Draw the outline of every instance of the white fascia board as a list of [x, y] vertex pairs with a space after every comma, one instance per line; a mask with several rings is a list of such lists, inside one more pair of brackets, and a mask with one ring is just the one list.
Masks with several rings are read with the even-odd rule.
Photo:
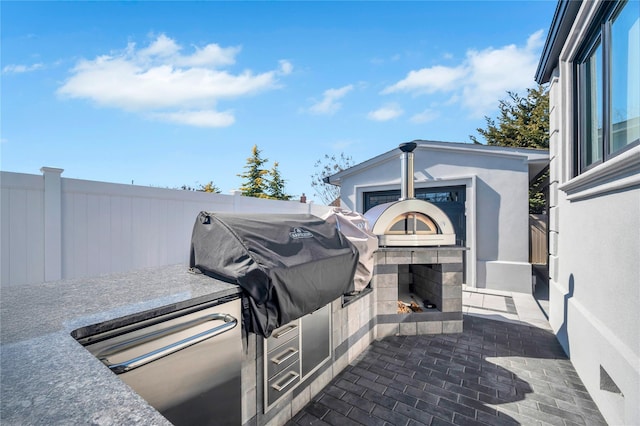
[[396, 149], [394, 149], [358, 164], [328, 177], [329, 179], [329, 183], [337, 186], [341, 186], [341, 182], [343, 178], [354, 174], [357, 174], [370, 168], [389, 161], [399, 159], [401, 154], [395, 153]]
[[549, 159], [549, 154], [548, 150], [544, 150], [495, 146], [472, 144], [450, 143], [432, 143], [434, 142], [422, 143], [418, 142], [418, 149], [422, 148], [424, 149], [446, 151], [456, 151], [481, 155], [496, 156], [501, 157], [526, 159], [527, 162]]
[[[549, 150], [544, 150], [493, 146], [452, 142], [422, 141], [416, 140], [417, 146], [416, 150], [425, 150], [451, 152], [458, 152], [466, 154], [472, 154], [483, 155], [513, 159], [519, 159], [527, 163], [538, 162], [549, 162]], [[399, 160], [401, 154], [395, 147], [394, 149], [372, 158], [348, 169], [339, 172], [333, 175], [329, 176], [329, 183], [337, 186], [341, 186], [341, 182], [344, 177], [359, 173], [369, 168], [391, 160]]]

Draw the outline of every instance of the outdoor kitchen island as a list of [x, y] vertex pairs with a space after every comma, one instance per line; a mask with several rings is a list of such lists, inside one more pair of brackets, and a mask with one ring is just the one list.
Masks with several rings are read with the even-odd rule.
[[[257, 377], [254, 389], [251, 382], [243, 382], [243, 422], [253, 425], [281, 425], [291, 418], [338, 374], [353, 361], [375, 340], [394, 335], [441, 334], [462, 332], [462, 288], [464, 247], [451, 246], [433, 247], [404, 247], [380, 248], [375, 252], [374, 272], [370, 286], [354, 297], [340, 297], [319, 312], [330, 307], [331, 355], [308, 374], [296, 380], [290, 391], [274, 402], [266, 394], [268, 387], [265, 378], [270, 360], [265, 354], [265, 339], [250, 333], [243, 364], [243, 380]], [[425, 309], [421, 312], [398, 313], [399, 301], [412, 294], [423, 299], [427, 296], [436, 306], [432, 309]], [[287, 324], [274, 332], [286, 328]], [[304, 329], [302, 336], [304, 342]]]
[[[33, 424], [120, 424], [157, 425], [170, 423], [72, 337], [73, 330], [90, 327], [98, 329], [118, 326], [146, 318], [153, 313], [165, 313], [221, 298], [240, 294], [240, 287], [200, 275], [188, 274], [186, 265], [174, 265], [94, 278], [68, 280], [3, 288], [0, 306], [2, 327], [1, 354], [1, 401], [0, 422], [4, 425]], [[329, 314], [330, 356], [308, 371], [301, 382], [265, 409], [264, 360], [265, 338], [251, 333], [243, 341], [242, 380], [242, 423], [250, 425], [283, 424], [292, 417], [376, 339], [404, 330], [403, 326], [389, 326], [389, 319], [381, 308], [387, 305], [389, 276], [374, 277], [371, 287], [345, 305], [341, 296], [324, 308]], [[388, 266], [380, 264], [378, 268], [382, 274]], [[432, 331], [416, 326], [417, 332]]]

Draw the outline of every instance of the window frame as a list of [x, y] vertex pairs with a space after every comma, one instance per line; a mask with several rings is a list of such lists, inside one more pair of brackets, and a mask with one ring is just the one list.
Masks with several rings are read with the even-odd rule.
[[[573, 178], [580, 175], [639, 145], [640, 140], [629, 143], [617, 150], [611, 152], [611, 142], [613, 125], [611, 116], [612, 102], [612, 25], [614, 20], [629, 2], [628, 0], [614, 2], [605, 2], [600, 11], [596, 15], [595, 24], [583, 44], [574, 64], [574, 94], [574, 107], [577, 117], [575, 121], [575, 153], [573, 164]], [[600, 44], [601, 54], [602, 74], [596, 83], [601, 91], [601, 110], [597, 112], [602, 115], [602, 138], [596, 141], [601, 154], [600, 158], [587, 164], [587, 134], [588, 122], [592, 119], [587, 114], [587, 100], [591, 100], [587, 86], [590, 82], [587, 77], [587, 64]]]

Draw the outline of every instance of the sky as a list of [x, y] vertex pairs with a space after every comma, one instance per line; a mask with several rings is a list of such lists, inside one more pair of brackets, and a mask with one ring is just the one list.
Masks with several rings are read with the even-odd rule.
[[226, 194], [240, 187], [251, 148], [256, 144], [269, 169], [277, 162], [287, 193], [297, 198], [304, 192], [309, 201], [320, 202], [311, 185], [316, 162], [328, 155], [346, 154], [357, 164], [395, 148], [401, 143], [418, 139], [470, 143], [470, 135], [478, 136], [476, 129], [485, 127], [485, 116], [496, 117], [499, 100], [508, 98], [507, 91], [523, 94], [535, 84], [534, 75], [556, 6], [556, 1], [475, 1], [349, 2], [345, 1], [177, 2], [166, 1], [14, 2], [0, 2], [0, 96], [0, 166], [1, 170], [39, 175], [41, 166], [63, 168], [62, 177], [167, 188], [195, 187], [211, 181]]

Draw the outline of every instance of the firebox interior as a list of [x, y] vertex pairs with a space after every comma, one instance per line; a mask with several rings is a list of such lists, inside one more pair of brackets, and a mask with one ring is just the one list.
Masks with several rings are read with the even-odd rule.
[[423, 214], [415, 212], [407, 212], [395, 218], [390, 225], [385, 231], [385, 234], [405, 235], [412, 234], [429, 235], [438, 233], [437, 225], [427, 216]]

